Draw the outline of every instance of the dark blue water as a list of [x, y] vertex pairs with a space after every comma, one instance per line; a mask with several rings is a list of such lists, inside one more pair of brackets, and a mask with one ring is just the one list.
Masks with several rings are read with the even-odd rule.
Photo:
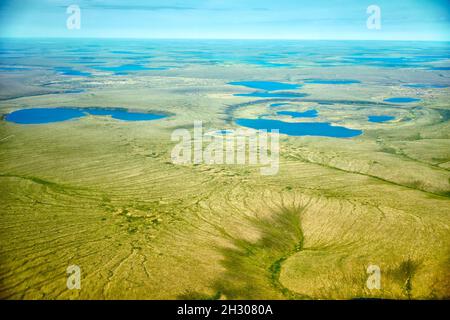
[[381, 123], [393, 120], [396, 118], [392, 116], [379, 115], [381, 116], [369, 116], [368, 118], [369, 122]]
[[83, 117], [87, 115], [106, 116], [110, 116], [115, 119], [126, 121], [145, 121], [161, 119], [166, 117], [165, 115], [146, 113], [129, 112], [127, 109], [119, 108], [76, 108], [64, 107], [62, 108], [38, 108], [17, 110], [5, 116], [6, 121], [22, 124], [39, 124], [59, 122]]
[[393, 98], [389, 98], [384, 100], [385, 102], [398, 103], [408, 103], [417, 102], [421, 100], [417, 98], [403, 97], [395, 97]]
[[279, 115], [285, 115], [290, 116], [293, 118], [314, 118], [318, 116], [318, 114], [317, 110], [307, 110], [309, 111], [302, 112], [284, 111], [280, 111], [276, 113]]
[[77, 76], [90, 77], [92, 73], [79, 71], [69, 67], [57, 67], [56, 66], [55, 71], [64, 75]]
[[85, 115], [80, 109], [70, 108], [38, 108], [34, 109], [26, 109], [15, 111], [5, 116], [5, 120], [11, 122], [22, 124], [38, 124], [54, 122], [59, 122], [82, 117]]
[[259, 119], [237, 119], [235, 124], [242, 126], [258, 130], [262, 130], [264, 129], [269, 130], [278, 129], [280, 133], [292, 136], [320, 136], [342, 138], [348, 138], [358, 136], [364, 133], [360, 130], [350, 129], [340, 126], [333, 126], [328, 123], [320, 123], [318, 122], [314, 123], [300, 122], [292, 123], [275, 120]]
[[430, 89], [437, 88], [435, 89], [443, 88], [447, 88], [448, 86], [449, 85], [441, 84], [406, 84], [408, 85], [403, 85], [403, 87], [416, 88], [421, 88]]
[[361, 82], [357, 80], [345, 79], [308, 79], [304, 81], [304, 82], [308, 84], [326, 84], [337, 85], [354, 84], [361, 83]]
[[110, 116], [115, 119], [127, 121], [145, 121], [161, 119], [166, 117], [165, 115], [157, 114], [146, 113], [136, 112], [132, 112], [126, 109], [118, 108], [86, 108], [82, 109], [89, 114], [93, 115], [104, 116]]
[[278, 82], [268, 81], [241, 81], [237, 82], [230, 82], [227, 84], [238, 86], [243, 86], [255, 89], [259, 89], [269, 91], [284, 90], [297, 89], [301, 87], [301, 85]]

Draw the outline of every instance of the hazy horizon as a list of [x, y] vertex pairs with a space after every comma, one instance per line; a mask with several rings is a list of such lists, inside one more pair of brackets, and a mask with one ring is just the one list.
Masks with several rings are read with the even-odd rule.
[[[103, 1], [31, 0], [17, 1], [8, 0], [0, 2], [0, 38], [88, 38], [173, 39], [256, 40], [340, 40], [450, 41], [450, 18], [448, 0], [403, 0], [397, 1], [379, 0], [375, 1], [357, 0], [319, 0], [312, 3], [308, 1], [281, 0], [276, 2], [265, 0], [230, 1], [208, 0], [187, 0], [182, 2], [171, 0], [156, 0], [148, 1], [132, 0], [125, 3], [115, 0]], [[366, 23], [370, 15], [366, 9], [373, 4], [381, 9], [381, 29], [368, 29]], [[66, 12], [69, 5], [78, 5], [81, 11], [80, 29], [68, 29], [66, 23], [71, 14]]]
[[279, 42], [288, 41], [322, 42], [404, 42], [443, 43], [450, 43], [450, 40], [419, 40], [385, 39], [301, 39], [303, 38], [294, 39], [261, 38], [161, 38], [150, 38], [128, 37], [56, 37], [34, 36], [0, 36], [0, 40], [24, 39], [39, 40], [89, 40], [124, 40], [137, 41], [141, 40], [176, 41], [191, 41], [193, 40], [210, 41], [281, 41]]

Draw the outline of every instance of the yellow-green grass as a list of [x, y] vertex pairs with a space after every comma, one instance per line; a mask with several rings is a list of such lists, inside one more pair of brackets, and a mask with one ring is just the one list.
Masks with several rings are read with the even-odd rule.
[[[333, 113], [330, 107], [294, 102], [290, 110], [320, 107], [322, 119], [364, 130], [365, 134], [357, 138], [281, 137], [280, 173], [274, 176], [261, 176], [258, 166], [173, 165], [170, 159], [172, 130], [181, 127], [191, 128], [194, 120], [204, 120], [206, 127], [221, 129], [235, 127], [230, 117], [252, 116], [270, 111], [269, 103], [263, 102], [242, 108], [232, 107], [249, 99], [231, 96], [233, 92], [249, 90], [233, 88], [214, 78], [236, 76], [239, 71], [207, 68], [202, 79], [175, 73], [172, 78], [138, 78], [127, 81], [111, 79], [81, 95], [36, 96], [3, 101], [0, 108], [5, 113], [19, 108], [53, 106], [114, 106], [171, 112], [172, 117], [152, 122], [123, 122], [103, 117], [87, 117], [79, 120], [43, 125], [20, 125], [0, 121], [0, 297], [6, 299], [227, 299], [246, 298], [255, 299], [450, 298], [450, 292], [450, 228], [448, 124], [435, 109], [448, 109], [446, 90], [431, 95], [421, 110], [403, 106], [393, 112], [408, 119], [392, 124], [369, 124], [364, 120], [368, 113], [385, 109], [357, 110], [354, 105], [339, 104], [339, 113]], [[331, 92], [328, 88], [304, 87], [312, 99], [384, 99], [386, 88], [371, 89], [359, 88]], [[81, 290], [68, 290], [66, 286], [66, 268], [74, 263], [82, 269]], [[369, 290], [366, 286], [368, 265], [378, 265], [381, 269], [381, 290]], [[280, 76], [282, 71], [273, 70], [272, 78]], [[358, 113], [356, 118], [344, 116]]]

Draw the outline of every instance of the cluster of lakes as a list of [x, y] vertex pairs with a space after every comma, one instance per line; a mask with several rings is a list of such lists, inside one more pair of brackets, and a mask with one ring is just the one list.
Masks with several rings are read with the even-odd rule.
[[[238, 86], [242, 86], [253, 89], [259, 90], [254, 92], [248, 93], [241, 93], [235, 94], [235, 96], [244, 97], [276, 98], [299, 98], [309, 96], [305, 93], [286, 91], [280, 91], [283, 90], [296, 90], [304, 86], [301, 84], [294, 84], [271, 81], [241, 81], [237, 82], [229, 82], [228, 85]], [[306, 84], [339, 85], [346, 85], [357, 84], [362, 83], [358, 80], [346, 79], [305, 79], [304, 82]]]
[[[342, 126], [333, 125], [327, 122], [288, 122], [277, 120], [260, 118], [258, 119], [247, 119], [241, 118], [236, 120], [236, 124], [241, 126], [258, 130], [273, 130], [277, 129], [281, 134], [285, 134], [291, 136], [316, 136], [342, 138], [349, 138], [358, 136], [362, 134], [362, 130], [353, 129]], [[315, 118], [319, 116], [317, 110], [308, 110], [303, 112], [287, 111], [280, 111], [276, 113], [277, 115], [288, 116], [292, 118]], [[368, 122], [382, 123], [396, 119], [392, 116], [380, 115], [368, 116]]]
[[[327, 122], [288, 122], [260, 117], [257, 119], [247, 119], [241, 118], [236, 120], [237, 125], [258, 130], [269, 130], [278, 129], [280, 133], [292, 136], [320, 136], [342, 138], [348, 138], [361, 135], [363, 131], [335, 125]], [[280, 91], [278, 90], [289, 90], [301, 88], [304, 85], [269, 81], [241, 81], [227, 83], [236, 86], [242, 86], [260, 91], [245, 94], [235, 94], [235, 96], [256, 97], [265, 97], [288, 98], [306, 96], [305, 93]], [[304, 84], [323, 84], [340, 85], [357, 84], [361, 81], [348, 79], [305, 79]], [[275, 114], [282, 116], [288, 116], [292, 118], [318, 118], [318, 110], [308, 110], [303, 112], [291, 111], [279, 111]], [[368, 117], [368, 122], [379, 123], [387, 122], [395, 119], [395, 117], [387, 115], [373, 115]], [[384, 101], [394, 103], [408, 103], [420, 101], [420, 99], [405, 97], [387, 99]], [[287, 103], [272, 103], [270, 107], [280, 107], [290, 105]]]
[[[6, 115], [3, 120], [20, 124], [41, 124], [58, 122], [81, 118], [89, 115], [98, 116], [108, 116], [118, 120], [127, 121], [150, 121], [164, 118], [168, 115], [140, 112], [133, 112], [124, 108], [76, 107], [56, 107], [54, 108], [35, 108], [18, 110]], [[327, 122], [289, 122], [273, 119], [266, 119], [262, 117], [257, 119], [247, 119], [241, 118], [234, 120], [237, 125], [257, 130], [271, 130], [278, 129], [280, 133], [292, 136], [318, 136], [342, 138], [349, 138], [361, 135], [364, 131], [331, 124]], [[302, 97], [307, 95], [301, 92], [283, 91], [284, 90], [293, 90], [301, 88], [302, 84], [295, 84], [270, 81], [243, 81], [229, 83], [230, 85], [243, 86], [259, 91], [247, 94], [235, 94], [240, 96], [284, 98]], [[296, 118], [318, 118], [319, 112], [313, 109], [301, 112], [295, 111], [277, 111], [275, 115]], [[356, 80], [332, 80], [310, 79], [304, 83], [321, 84], [349, 84], [360, 83]], [[396, 118], [388, 115], [372, 115], [367, 117], [369, 122], [378, 123], [388, 122]], [[392, 103], [410, 103], [420, 101], [420, 99], [405, 97], [397, 97], [383, 100]], [[130, 65], [122, 68], [112, 69], [105, 67], [109, 71], [124, 72], [141, 69]], [[289, 105], [289, 103], [272, 103], [270, 107], [278, 107]], [[58, 70], [69, 75], [73, 70], [69, 68]], [[221, 134], [228, 134], [228, 130], [222, 130]]]
[[[149, 71], [156, 70], [166, 70], [170, 68], [166, 67], [147, 67], [143, 65], [139, 64], [122, 64], [124, 65], [110, 66], [93, 65], [88, 68], [90, 68], [99, 71], [107, 72], [111, 72], [115, 75], [127, 75], [131, 72]], [[89, 72], [81, 71], [75, 69], [71, 67], [54, 67], [55, 71], [60, 74], [70, 76], [91, 77], [93, 73]]]

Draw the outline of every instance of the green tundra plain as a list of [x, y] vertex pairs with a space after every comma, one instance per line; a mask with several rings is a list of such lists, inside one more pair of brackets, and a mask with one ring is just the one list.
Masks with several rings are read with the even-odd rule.
[[[68, 46], [39, 44], [35, 48], [48, 48], [30, 56], [3, 56], [2, 63], [12, 68], [0, 73], [0, 172], [0, 299], [346, 299], [369, 298], [406, 299], [450, 299], [450, 100], [448, 58], [439, 62], [439, 68], [404, 66], [391, 67], [340, 63], [331, 58], [343, 53], [337, 49], [318, 50], [329, 65], [316, 65], [309, 60], [288, 55], [282, 61], [290, 66], [272, 66], [240, 60], [198, 62], [152, 51], [154, 70], [132, 71], [124, 75], [73, 63]], [[280, 135], [280, 171], [274, 176], [262, 176], [258, 165], [177, 165], [171, 162], [171, 133], [178, 128], [192, 129], [194, 120], [202, 120], [205, 128], [236, 129], [235, 118], [257, 118], [264, 113], [266, 118], [287, 121], [322, 121], [364, 131], [362, 135], [350, 138]], [[63, 122], [27, 125], [6, 121], [4, 116], [16, 110], [44, 107], [117, 107], [146, 112], [162, 112], [169, 117], [153, 121], [121, 121], [109, 117], [92, 115]], [[257, 91], [228, 83], [252, 80], [302, 84], [301, 88], [289, 91], [307, 93], [304, 98], [262, 98], [235, 95]], [[81, 290], [68, 290], [66, 269], [70, 264], [81, 267]], [[381, 271], [381, 289], [369, 289], [366, 285], [369, 265], [378, 265]], [[277, 111], [305, 111], [311, 109], [320, 111], [317, 119], [298, 119], [277, 115]], [[344, 85], [307, 83], [311, 79], [357, 79], [359, 83]], [[93, 75], [65, 75], [54, 71], [53, 66], [63, 64]], [[396, 119], [385, 123], [368, 123], [367, 116], [387, 113]], [[304, 51], [301, 43], [270, 47], [272, 51]], [[413, 97], [421, 100], [413, 103], [391, 103], [383, 101], [392, 97]], [[128, 57], [110, 55], [105, 60], [107, 65], [125, 64]], [[207, 43], [192, 49], [186, 43], [183, 50], [173, 44], [166, 46], [178, 53], [188, 50], [205, 50]], [[379, 55], [405, 55], [415, 51], [402, 45], [398, 51], [386, 51]], [[431, 83], [443, 86], [423, 88], [403, 86], [403, 84]], [[158, 43], [151, 46], [165, 52], [170, 50]], [[146, 44], [139, 43], [139, 56]], [[76, 94], [66, 90], [84, 89]]]

